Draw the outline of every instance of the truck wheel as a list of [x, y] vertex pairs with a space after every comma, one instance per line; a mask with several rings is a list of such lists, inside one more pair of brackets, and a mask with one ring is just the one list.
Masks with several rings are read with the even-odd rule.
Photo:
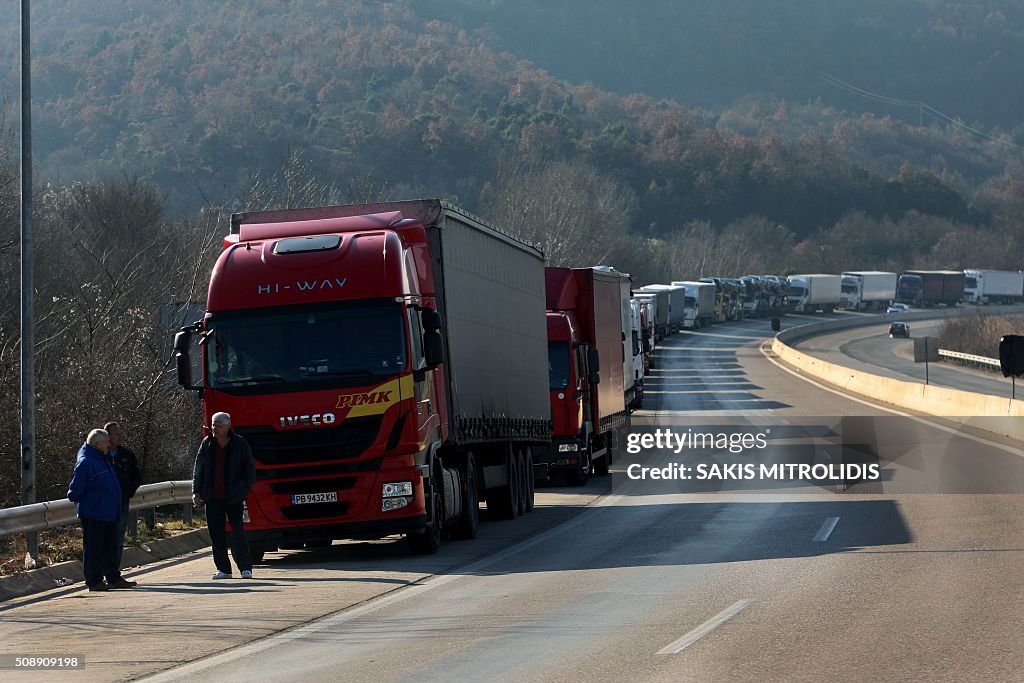
[[432, 503], [431, 526], [426, 528], [420, 533], [409, 533], [406, 538], [411, 551], [416, 554], [435, 554], [440, 548], [442, 541], [442, 533], [443, 509], [441, 501], [441, 495], [435, 491], [432, 495]]
[[264, 556], [268, 548], [261, 546], [250, 546], [250, 559], [253, 564], [260, 564], [264, 561]]
[[589, 480], [589, 467], [585, 470], [581, 468], [572, 470], [568, 475], [567, 478], [569, 485], [574, 486], [581, 486], [586, 485]]
[[525, 450], [525, 457], [527, 476], [526, 512], [533, 511], [535, 504], [535, 491], [534, 464], [532, 452], [532, 448], [528, 447]]
[[519, 449], [516, 455], [519, 472], [518, 513], [521, 516], [526, 514], [527, 510], [527, 499], [529, 491], [528, 477], [532, 477], [532, 472], [527, 473], [527, 462], [525, 449]]
[[506, 485], [488, 491], [487, 498], [488, 514], [495, 519], [514, 519], [518, 512], [518, 469], [515, 463], [515, 455], [511, 448], [508, 448], [505, 454], [506, 462], [505, 466], [506, 472]]
[[478, 483], [475, 460], [473, 453], [468, 453], [466, 457], [465, 471], [463, 473], [463, 479], [467, 485], [464, 497], [463, 513], [453, 531], [453, 536], [458, 539], [470, 540], [476, 537], [479, 524], [479, 506]]
[[586, 455], [587, 464], [585, 468], [580, 468], [572, 470], [567, 476], [567, 481], [569, 485], [576, 486], [583, 486], [588, 482], [593, 464], [592, 456], [593, 448], [593, 441], [588, 441], [587, 449], [582, 454]]

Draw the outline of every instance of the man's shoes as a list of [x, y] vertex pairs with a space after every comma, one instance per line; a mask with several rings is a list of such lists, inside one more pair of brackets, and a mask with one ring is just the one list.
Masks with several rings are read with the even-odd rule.
[[138, 583], [135, 581], [131, 581], [127, 580], [122, 577], [116, 581], [108, 584], [108, 589], [112, 590], [119, 589], [129, 589], [135, 587]]
[[89, 587], [89, 592], [101, 592], [110, 590], [110, 587], [106, 583], [103, 582], [90, 586]]
[[222, 579], [231, 579], [233, 574], [220, 571], [218, 570], [211, 578], [217, 580]]
[[251, 579], [253, 578], [252, 571], [250, 570], [245, 570], [241, 572], [241, 578], [246, 579]]

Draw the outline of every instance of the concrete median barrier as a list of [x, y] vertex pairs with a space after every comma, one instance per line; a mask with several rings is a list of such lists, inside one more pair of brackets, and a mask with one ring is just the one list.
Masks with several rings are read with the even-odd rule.
[[[838, 387], [846, 391], [911, 411], [942, 417], [956, 422], [1024, 441], [1024, 419], [1024, 401], [899, 380], [841, 366], [804, 353], [791, 346], [792, 342], [820, 334], [861, 326], [876, 325], [882, 322], [888, 322], [888, 318], [859, 318], [851, 320], [815, 323], [794, 328], [781, 332], [773, 339], [771, 348], [776, 357], [800, 372]], [[920, 320], [952, 316], [957, 312], [937, 316], [933, 311], [899, 316], [900, 320]], [[1020, 307], [1014, 307], [1013, 312], [1020, 312]]]

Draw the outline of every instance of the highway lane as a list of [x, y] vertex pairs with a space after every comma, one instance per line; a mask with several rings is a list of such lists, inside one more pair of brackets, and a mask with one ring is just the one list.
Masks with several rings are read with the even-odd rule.
[[[841, 331], [808, 338], [795, 343], [795, 347], [803, 352], [837, 364], [901, 380], [925, 383], [926, 369], [923, 363], [913, 362], [913, 339], [888, 338], [888, 321], [880, 319], [877, 325]], [[1009, 397], [1011, 392], [1011, 380], [997, 373], [963, 367], [944, 362], [929, 363], [927, 378], [931, 384], [984, 394]], [[941, 322], [922, 321], [911, 323], [911, 337], [936, 336]], [[991, 357], [997, 357], [997, 350], [993, 350]]]
[[126, 576], [140, 582], [137, 589], [90, 594], [79, 585], [0, 604], [0, 654], [85, 657], [85, 671], [57, 673], [3, 671], [4, 680], [70, 680], [109, 681], [132, 680], [243, 645], [396, 592], [537, 535], [572, 518], [610, 489], [610, 481], [594, 480], [584, 488], [539, 488], [536, 509], [525, 517], [510, 521], [484, 522], [475, 541], [446, 543], [435, 557], [410, 556], [402, 539], [338, 543], [328, 550], [269, 552], [265, 562], [255, 567], [254, 580], [210, 580], [214, 567], [208, 550], [126, 572]]
[[649, 409], [636, 414], [636, 433], [660, 429], [765, 433], [768, 445], [757, 461], [846, 462], [862, 457], [882, 465], [882, 481], [813, 483], [723, 479], [707, 482], [633, 480], [623, 474], [630, 465], [661, 467], [675, 463], [726, 464], [754, 456], [713, 449], [653, 449], [617, 459], [609, 493], [559, 525], [496, 552], [330, 616], [171, 671], [155, 680], [225, 679], [386, 680], [864, 680], [1004, 680], [1024, 677], [1018, 643], [1024, 612], [1015, 598], [1024, 588], [1021, 572], [1024, 452], [930, 420], [896, 414], [798, 378], [772, 362], [761, 343], [770, 335], [766, 321], [750, 321], [674, 338], [659, 352], [659, 368], [648, 390]]

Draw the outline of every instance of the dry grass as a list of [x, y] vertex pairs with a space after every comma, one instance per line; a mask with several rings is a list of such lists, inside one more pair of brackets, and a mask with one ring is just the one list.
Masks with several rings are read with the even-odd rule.
[[1001, 337], [1011, 334], [1024, 334], [1024, 316], [987, 316], [980, 310], [973, 315], [945, 320], [940, 327], [938, 334], [940, 347], [949, 350], [992, 358], [999, 358], [999, 344]]
[[[81, 527], [69, 526], [39, 531], [39, 556], [36, 561], [36, 567], [48, 566], [70, 560], [81, 559], [83, 551]], [[153, 529], [148, 529], [141, 519], [135, 537], [126, 536], [125, 547], [136, 546], [159, 539], [173, 536], [193, 530], [206, 527], [205, 518], [202, 514], [194, 514], [191, 523], [159, 515]], [[25, 535], [0, 538], [0, 577], [26, 571], [25, 560], [27, 549]]]

